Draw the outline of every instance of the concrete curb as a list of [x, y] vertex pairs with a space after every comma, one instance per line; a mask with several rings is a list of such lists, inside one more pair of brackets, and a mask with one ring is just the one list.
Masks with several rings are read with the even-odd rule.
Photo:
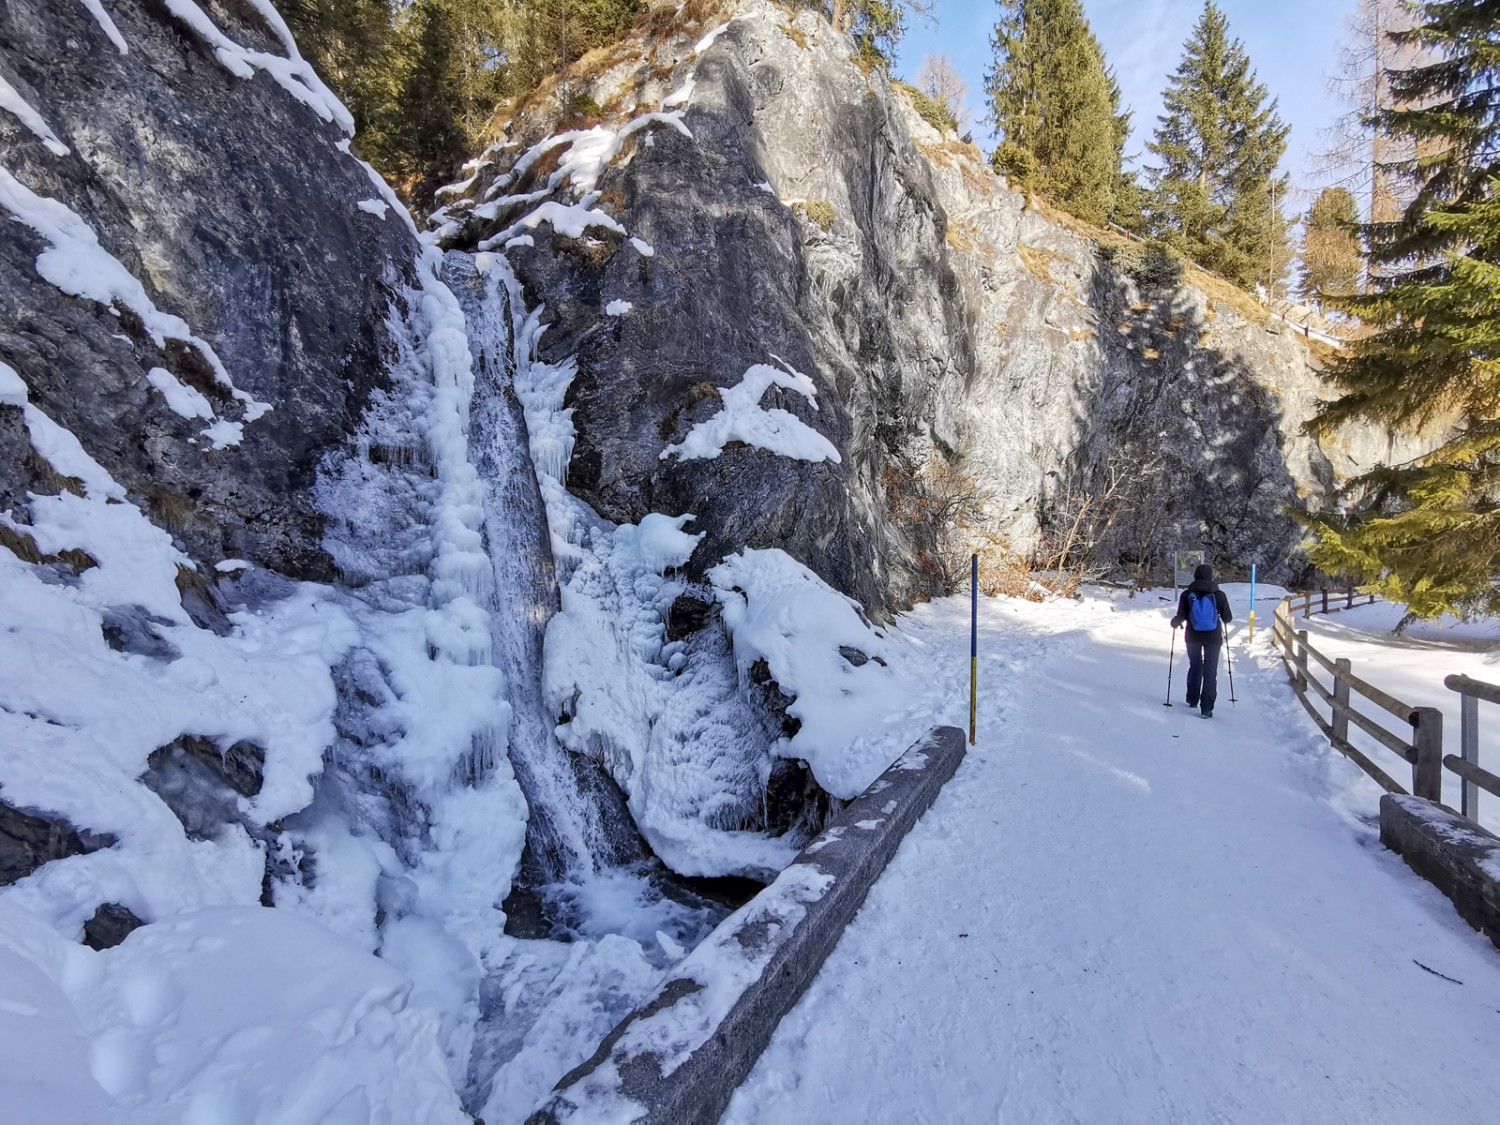
[[1402, 857], [1412, 869], [1448, 895], [1462, 917], [1500, 948], [1500, 839], [1473, 822], [1425, 799], [1406, 795], [1386, 794], [1380, 800], [1381, 842]]
[[625, 1018], [603, 1041], [593, 1057], [562, 1078], [550, 1099], [527, 1119], [527, 1125], [610, 1121], [674, 1125], [717, 1122], [735, 1091], [751, 1071], [782, 1018], [800, 998], [907, 833], [955, 771], [966, 753], [963, 731], [941, 726], [905, 752], [763, 891], [725, 921], [670, 973], [647, 1002]]

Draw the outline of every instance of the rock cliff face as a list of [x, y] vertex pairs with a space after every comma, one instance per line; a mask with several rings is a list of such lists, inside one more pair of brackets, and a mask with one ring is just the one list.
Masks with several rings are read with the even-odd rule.
[[[584, 59], [571, 80], [605, 110], [605, 120], [559, 120], [552, 102], [522, 107], [437, 219], [448, 245], [505, 244], [530, 297], [546, 305], [545, 357], [576, 357], [579, 372], [568, 395], [577, 434], [568, 487], [610, 520], [633, 522], [649, 511], [697, 513], [705, 535], [688, 568], [702, 570], [739, 545], [779, 546], [879, 613], [937, 586], [933, 529], [916, 516], [944, 465], [968, 480], [985, 516], [972, 522], [1030, 550], [1047, 531], [1072, 524], [1085, 497], [1115, 513], [1100, 553], [1113, 566], [1158, 574], [1169, 546], [1205, 547], [1216, 560], [1292, 575], [1300, 534], [1285, 507], [1319, 503], [1339, 478], [1389, 452], [1385, 438], [1350, 434], [1320, 445], [1299, 432], [1324, 388], [1306, 344], [1245, 296], [1198, 274], [1172, 290], [1144, 289], [1107, 260], [1125, 241], [1030, 205], [985, 166], [978, 151], [932, 129], [882, 75], [858, 69], [848, 41], [815, 15], [748, 0], [712, 21]], [[774, 357], [811, 378], [817, 401], [774, 387], [762, 398], [826, 436], [839, 456], [803, 462], [751, 442], [729, 442], [715, 460], [688, 460], [672, 451], [694, 427], [713, 420], [748, 368]], [[568, 230], [535, 218], [536, 201], [571, 186], [577, 207], [606, 218]], [[579, 182], [576, 137], [619, 130], [618, 157]], [[681, 113], [677, 128], [643, 120], [660, 113]]]
[[[164, 4], [117, 4], [97, 19], [86, 4], [15, 0], [0, 10], [0, 72], [37, 120], [30, 126], [16, 114], [0, 113], [0, 143], [8, 170], [0, 182], [0, 357], [25, 379], [33, 402], [69, 431], [201, 562], [240, 557], [302, 579], [333, 577], [311, 491], [321, 458], [351, 436], [372, 389], [386, 385], [387, 307], [418, 255], [415, 233], [357, 161], [344, 154], [346, 114], [309, 71], [283, 66], [293, 97], [252, 54], [281, 60], [288, 50], [277, 29], [254, 4], [228, 4], [215, 14], [222, 35], [244, 50], [214, 52], [212, 37]], [[23, 456], [0, 458], [0, 509], [16, 507], [35, 481]], [[14, 412], [0, 409], [10, 449], [17, 453]]]

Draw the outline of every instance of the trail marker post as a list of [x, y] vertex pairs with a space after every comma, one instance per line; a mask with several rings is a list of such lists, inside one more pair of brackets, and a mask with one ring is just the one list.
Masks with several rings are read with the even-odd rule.
[[974, 745], [976, 741], [977, 701], [977, 621], [978, 589], [978, 556], [974, 553], [971, 557], [971, 646], [969, 732], [969, 744]]
[[1175, 550], [1171, 556], [1171, 568], [1173, 573], [1174, 593], [1192, 583], [1196, 567], [1206, 561], [1204, 551]]
[[1250, 582], [1249, 606], [1247, 619], [1248, 637], [1248, 643], [1253, 644], [1255, 624], [1255, 598], [1257, 574], [1256, 564], [1252, 564]]

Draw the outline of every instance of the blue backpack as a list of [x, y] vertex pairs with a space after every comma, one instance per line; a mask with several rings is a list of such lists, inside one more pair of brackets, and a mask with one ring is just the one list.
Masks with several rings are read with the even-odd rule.
[[1189, 592], [1189, 624], [1194, 631], [1202, 633], [1216, 631], [1219, 627], [1219, 614], [1217, 608], [1217, 595], [1213, 593], [1203, 593]]

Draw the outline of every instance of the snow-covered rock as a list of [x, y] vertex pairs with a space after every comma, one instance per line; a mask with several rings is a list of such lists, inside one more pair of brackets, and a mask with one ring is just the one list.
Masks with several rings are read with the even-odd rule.
[[[931, 530], [910, 516], [932, 463], [952, 463], [972, 478], [986, 530], [1006, 534], [1022, 552], [1073, 520], [1079, 494], [1114, 492], [1106, 504], [1121, 508], [1102, 552], [1124, 568], [1160, 563], [1168, 546], [1205, 546], [1216, 559], [1286, 577], [1302, 533], [1285, 508], [1320, 504], [1338, 480], [1409, 448], [1376, 429], [1347, 428], [1319, 441], [1300, 432], [1327, 387], [1306, 341], [1249, 296], [1197, 273], [1172, 292], [1141, 287], [1121, 264], [1126, 240], [1031, 203], [988, 168], [977, 148], [932, 128], [878, 70], [865, 75], [823, 17], [763, 0], [742, 0], [706, 29], [688, 22], [659, 38], [625, 44], [573, 77], [599, 105], [619, 106], [617, 122], [572, 130], [550, 104], [530, 103], [443, 208], [442, 238], [470, 246], [526, 226], [534, 240], [511, 255], [527, 291], [543, 295], [551, 322], [542, 357], [577, 363], [569, 398], [577, 435], [568, 486], [611, 522], [633, 523], [649, 512], [696, 512], [703, 541], [686, 569], [697, 576], [743, 546], [780, 547], [879, 617], [933, 587]], [[772, 386], [760, 400], [735, 404], [770, 353], [807, 377], [809, 387]], [[607, 167], [591, 162], [582, 177], [536, 155], [609, 137]], [[545, 206], [587, 209], [593, 228], [547, 225]], [[814, 430], [837, 455], [803, 441], [763, 440], [767, 414], [782, 435]], [[681, 119], [616, 137], [666, 108]], [[598, 294], [630, 304], [630, 317], [611, 319]]]
[[[6, 7], [0, 53], [11, 88], [70, 152], [60, 156], [10, 99], [0, 105], [0, 302], [27, 313], [0, 323], [0, 357], [25, 379], [32, 402], [82, 443], [136, 501], [146, 497], [195, 559], [238, 557], [300, 577], [327, 580], [336, 572], [320, 545], [321, 521], [310, 488], [321, 456], [344, 442], [373, 390], [385, 384], [386, 312], [394, 286], [412, 278], [418, 245], [408, 221], [374, 222], [359, 206], [373, 194], [369, 169], [347, 152], [350, 124], [346, 113], [283, 37], [284, 27], [269, 0], [214, 9], [190, 0], [164, 5], [109, 5], [21, 0]], [[31, 485], [18, 457], [0, 456], [0, 509], [15, 506]]]

